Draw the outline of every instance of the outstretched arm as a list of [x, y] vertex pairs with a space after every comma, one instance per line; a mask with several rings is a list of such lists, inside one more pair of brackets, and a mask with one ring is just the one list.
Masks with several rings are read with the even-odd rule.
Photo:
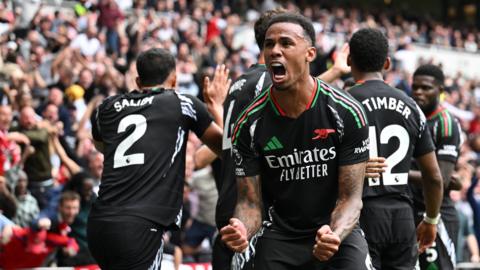
[[334, 65], [329, 69], [323, 73], [318, 76], [317, 78], [328, 83], [331, 83], [338, 79], [342, 76], [346, 74], [350, 73], [351, 69], [350, 68], [347, 64], [347, 58], [349, 54], [349, 47], [348, 43], [345, 43], [340, 50], [336, 52], [335, 58], [334, 61]]
[[209, 112], [211, 113], [214, 118], [215, 122], [221, 127], [223, 127], [223, 103], [226, 97], [228, 90], [230, 87], [231, 81], [228, 77], [229, 73], [229, 69], [224, 66], [226, 65], [218, 65], [215, 70], [214, 76], [212, 80], [207, 77], [205, 77], [203, 84], [203, 96]]

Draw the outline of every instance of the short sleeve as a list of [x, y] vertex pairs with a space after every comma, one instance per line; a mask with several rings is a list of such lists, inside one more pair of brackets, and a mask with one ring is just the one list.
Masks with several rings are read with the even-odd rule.
[[366, 161], [369, 157], [369, 139], [368, 126], [365, 114], [361, 111], [354, 115], [349, 111], [345, 113], [344, 120], [344, 134], [340, 141], [338, 161], [340, 165], [349, 165]]
[[449, 161], [455, 163], [458, 159], [461, 140], [461, 134], [459, 124], [457, 120], [453, 118], [450, 114], [444, 114], [436, 123], [434, 127], [434, 131], [436, 150], [437, 159], [440, 160]]
[[415, 147], [413, 155], [415, 157], [419, 157], [435, 150], [435, 148], [431, 135], [427, 126], [426, 119], [423, 113], [417, 105], [416, 108], [416, 113], [418, 114], [419, 124], [419, 135], [417, 141], [416, 139]]
[[208, 111], [206, 105], [197, 98], [193, 96], [187, 95], [183, 95], [179, 94], [178, 96], [180, 100], [182, 114], [186, 117], [189, 124], [189, 128], [200, 138], [202, 137], [206, 129], [209, 127], [213, 120]]
[[255, 134], [255, 128], [253, 128], [249, 125], [247, 120], [243, 123], [239, 118], [240, 122], [237, 122], [234, 128], [234, 132], [232, 138], [232, 146], [233, 156], [235, 164], [235, 173], [237, 177], [241, 177], [258, 175], [260, 174], [261, 158], [258, 151], [255, 148], [254, 138]]

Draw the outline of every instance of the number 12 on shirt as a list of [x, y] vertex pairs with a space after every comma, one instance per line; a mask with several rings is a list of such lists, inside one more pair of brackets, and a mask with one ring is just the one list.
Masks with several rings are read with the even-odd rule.
[[[389, 143], [390, 139], [397, 138], [399, 141], [399, 147], [390, 155], [386, 159], [387, 166], [382, 174], [383, 186], [394, 185], [405, 185], [408, 181], [408, 171], [403, 173], [392, 173], [392, 168], [404, 160], [408, 152], [410, 145], [410, 138], [408, 133], [405, 128], [399, 125], [393, 124], [385, 127], [380, 131], [380, 144], [377, 143], [377, 134], [375, 126], [369, 126], [369, 133], [370, 142], [369, 157], [378, 157], [378, 148]], [[369, 186], [378, 186], [382, 183], [379, 178], [368, 178]]]

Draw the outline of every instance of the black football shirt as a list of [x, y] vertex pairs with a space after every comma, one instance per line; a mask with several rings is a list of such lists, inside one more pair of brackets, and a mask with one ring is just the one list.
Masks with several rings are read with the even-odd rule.
[[[442, 107], [439, 108], [427, 116], [427, 123], [436, 148], [436, 154], [437, 160], [447, 161], [456, 164], [459, 154], [461, 142], [461, 129], [457, 120], [449, 111]], [[441, 209], [442, 218], [447, 219], [449, 218], [453, 219], [457, 219], [456, 215], [457, 215], [455, 207], [449, 195], [450, 191], [447, 187], [444, 187], [444, 194]], [[425, 211], [424, 199], [423, 194], [423, 189], [412, 184], [411, 183], [410, 187], [414, 196], [414, 204], [416, 211], [423, 212]], [[413, 168], [417, 168], [416, 163]]]
[[286, 116], [276, 102], [271, 88], [261, 93], [240, 115], [236, 123], [232, 137], [236, 177], [261, 175], [263, 201], [268, 201], [271, 206], [268, 214], [275, 230], [285, 232], [290, 235], [313, 234], [322, 225], [330, 223], [330, 217], [338, 199], [338, 166], [360, 163], [368, 160], [368, 123], [361, 105], [345, 92], [335, 89], [316, 78], [316, 85], [309, 106], [298, 118], [293, 119]]
[[176, 93], [172, 90], [158, 89], [159, 90], [140, 92], [136, 91], [107, 98], [97, 109], [92, 118], [92, 133], [95, 140], [103, 142], [104, 146], [104, 166], [98, 198], [93, 207], [90, 218], [126, 217], [130, 216], [142, 218], [166, 227], [170, 227], [179, 222], [181, 214], [185, 168], [186, 147], [189, 129], [194, 131], [198, 137], [202, 137], [212, 120], [204, 104], [195, 97]]
[[408, 173], [410, 169], [412, 158], [424, 155], [435, 149], [427, 127], [425, 116], [413, 99], [400, 90], [391, 87], [383, 81], [377, 80], [369, 80], [350, 88], [349, 93], [361, 103], [365, 109], [369, 121], [370, 157], [385, 157], [388, 166], [379, 179], [369, 178], [365, 180], [363, 198], [370, 198], [388, 196], [398, 197], [411, 203], [411, 196], [408, 185]]
[[237, 191], [234, 160], [232, 155], [231, 138], [235, 122], [242, 111], [257, 96], [269, 86], [271, 85], [271, 80], [265, 65], [259, 64], [253, 65], [231, 85], [229, 92], [224, 103], [224, 128], [222, 148], [223, 148], [222, 161], [221, 181], [217, 181], [217, 187], [219, 191], [219, 196], [216, 211], [216, 223], [219, 228], [226, 226], [233, 215], [237, 199]]

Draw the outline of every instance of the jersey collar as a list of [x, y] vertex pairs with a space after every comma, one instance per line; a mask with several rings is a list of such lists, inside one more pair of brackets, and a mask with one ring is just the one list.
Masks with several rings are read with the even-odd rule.
[[[275, 98], [272, 92], [273, 91], [273, 87], [270, 87], [269, 94], [271, 102], [272, 101], [275, 112], [280, 115], [282, 116], [286, 116], [286, 114], [284, 110], [282, 109], [280, 105]], [[319, 83], [318, 85], [318, 80], [314, 78], [315, 84], [314, 89], [312, 92], [309, 103], [307, 105], [305, 110], [311, 109], [312, 104], [313, 106], [317, 98]]]
[[438, 106], [436, 109], [427, 116], [427, 119], [431, 119], [444, 110], [444, 109], [442, 106]]

